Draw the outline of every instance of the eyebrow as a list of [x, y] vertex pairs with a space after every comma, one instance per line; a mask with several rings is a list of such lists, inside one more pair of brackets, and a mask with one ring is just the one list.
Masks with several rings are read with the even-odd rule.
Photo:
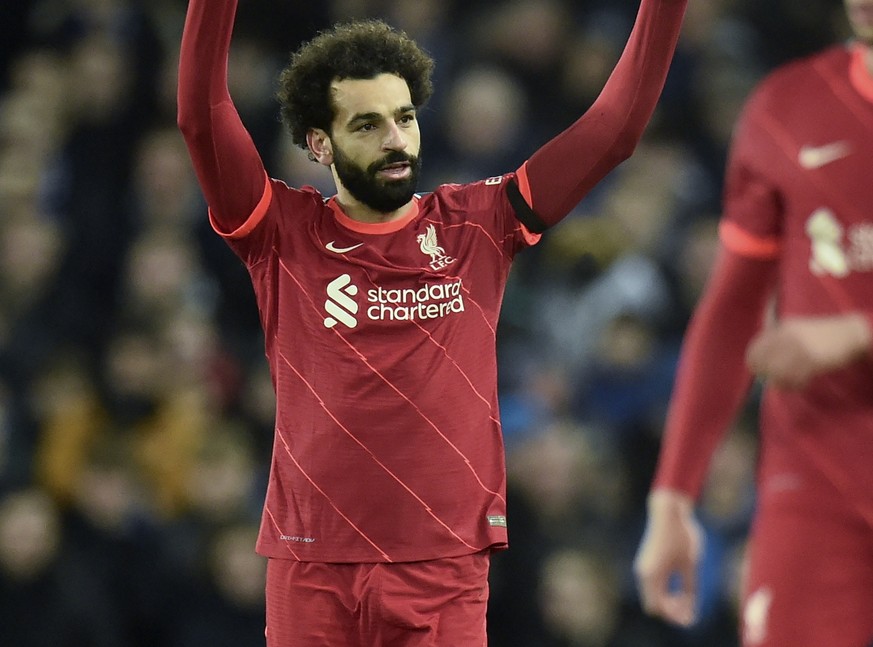
[[[366, 113], [358, 113], [352, 116], [347, 123], [347, 127], [352, 127], [360, 123], [371, 121], [377, 121], [382, 119], [382, 114], [377, 112], [370, 112]], [[413, 104], [408, 104], [397, 108], [394, 112], [395, 116], [417, 111], [416, 108]]]

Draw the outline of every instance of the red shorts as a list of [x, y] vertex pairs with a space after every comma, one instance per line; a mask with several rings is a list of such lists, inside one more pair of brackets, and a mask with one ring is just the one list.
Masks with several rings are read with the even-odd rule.
[[488, 594], [489, 552], [482, 552], [462, 557], [407, 563], [329, 564], [269, 558], [267, 568], [266, 606], [268, 647], [477, 647], [487, 645], [485, 622]]
[[763, 497], [752, 533], [742, 611], [743, 647], [868, 647], [873, 645], [873, 528], [841, 497], [816, 495], [813, 499], [809, 490]]

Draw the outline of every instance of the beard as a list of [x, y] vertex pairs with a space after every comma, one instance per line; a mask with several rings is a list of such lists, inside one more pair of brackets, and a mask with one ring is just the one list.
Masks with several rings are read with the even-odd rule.
[[[394, 151], [377, 161], [364, 168], [349, 159], [335, 144], [333, 150], [333, 159], [337, 175], [344, 186], [354, 198], [371, 209], [381, 213], [391, 213], [407, 204], [413, 197], [417, 187], [421, 165], [420, 157], [409, 155], [401, 151]], [[408, 178], [397, 180], [384, 180], [376, 174], [390, 164], [409, 163], [411, 172]]]

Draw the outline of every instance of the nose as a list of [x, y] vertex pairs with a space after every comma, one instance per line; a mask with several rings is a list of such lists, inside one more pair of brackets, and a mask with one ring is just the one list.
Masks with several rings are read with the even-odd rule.
[[389, 121], [386, 136], [383, 142], [383, 149], [401, 151], [405, 149], [408, 145], [407, 139], [401, 128], [393, 121]]

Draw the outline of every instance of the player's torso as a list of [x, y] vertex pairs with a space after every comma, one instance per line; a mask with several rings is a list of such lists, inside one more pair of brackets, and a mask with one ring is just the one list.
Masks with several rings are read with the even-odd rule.
[[[771, 109], [761, 117], [767, 124], [767, 136], [760, 144], [762, 168], [766, 168], [782, 202], [780, 273], [777, 306], [780, 315], [829, 315], [855, 310], [870, 311], [873, 297], [873, 98], [864, 97], [851, 83], [848, 72], [849, 56], [833, 49], [798, 72], [771, 101]], [[847, 368], [820, 376], [804, 391], [768, 391], [764, 405], [764, 441], [762, 461], [762, 495], [771, 494], [771, 485], [822, 483], [837, 487], [849, 501], [873, 498], [873, 470], [873, 362], [862, 360]]]
[[267, 509], [276, 522], [262, 529], [261, 551], [271, 555], [296, 538], [294, 553], [299, 559], [339, 560], [423, 559], [475, 551], [505, 540], [505, 527], [496, 524], [505, 513], [502, 495], [505, 479], [496, 389], [495, 332], [503, 289], [516, 244], [507, 242], [516, 232], [503, 195], [483, 185], [481, 199], [429, 194], [418, 201], [414, 217], [386, 227], [360, 227], [321, 202], [304, 203], [294, 191], [274, 197], [272, 218], [283, 218], [263, 260], [250, 264], [266, 336], [266, 345], [277, 392], [276, 442]]
[[274, 340], [280, 353], [298, 357], [317, 354], [321, 363], [341, 365], [344, 357], [359, 365], [359, 359], [350, 357], [361, 353], [388, 366], [403, 362], [412, 371], [411, 363], [425, 362], [416, 370], [427, 370], [425, 356], [445, 352], [439, 347], [450, 343], [454, 349], [463, 348], [469, 340], [481, 345], [482, 340], [493, 336], [509, 262], [502, 250], [490, 246], [481, 228], [465, 221], [462, 213], [438, 209], [429, 195], [417, 202], [417, 214], [398, 228], [391, 225], [376, 229], [337, 219], [335, 211], [327, 204], [303, 225], [278, 238], [273, 260], [265, 270], [273, 274], [271, 312], [264, 313], [278, 326]]
[[848, 74], [848, 54], [832, 50], [829, 54], [815, 58], [780, 90], [782, 96], [773, 100], [769, 114], [763, 116], [769, 123], [770, 139], [761, 149], [764, 156], [761, 162], [779, 189], [779, 198], [782, 202], [780, 312], [788, 314], [820, 314], [841, 311], [873, 302], [873, 143], [873, 100], [866, 98], [853, 87]]

